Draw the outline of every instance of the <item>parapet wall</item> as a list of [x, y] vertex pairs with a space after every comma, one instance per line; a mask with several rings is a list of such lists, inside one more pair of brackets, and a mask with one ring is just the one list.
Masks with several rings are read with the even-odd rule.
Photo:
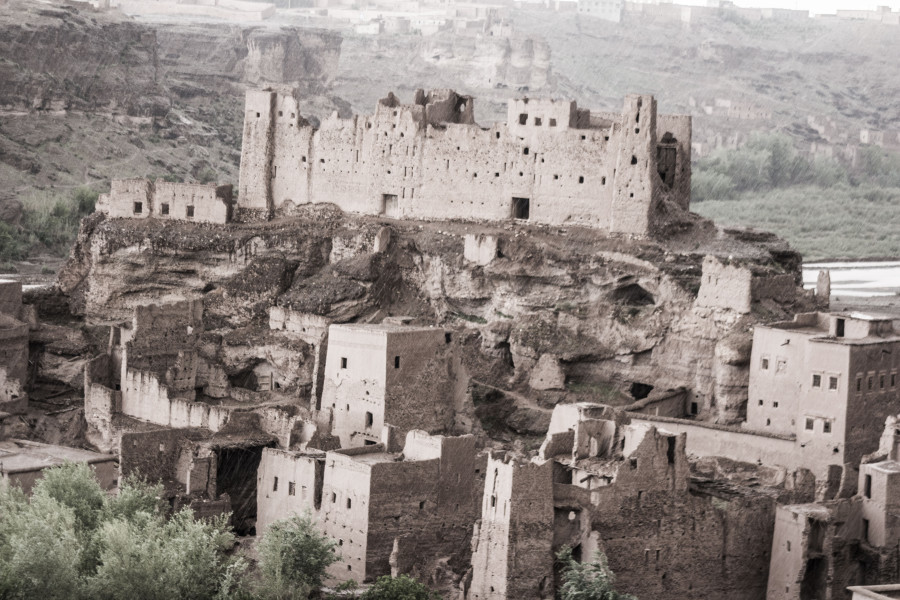
[[664, 214], [663, 203], [686, 210], [689, 204], [691, 119], [687, 116], [658, 116], [652, 96], [627, 96], [622, 114], [594, 116], [571, 103], [523, 99], [510, 104], [509, 122], [482, 128], [471, 121], [473, 99], [445, 90], [427, 95], [420, 91], [413, 105], [400, 105], [392, 95], [378, 103], [374, 115], [326, 119], [317, 130], [300, 116], [296, 98], [270, 91], [248, 91], [246, 101], [239, 197], [241, 209], [271, 213], [285, 206], [329, 202], [346, 211], [406, 219], [525, 220], [539, 223], [585, 225], [618, 234], [650, 235]]
[[231, 185], [173, 183], [160, 180], [155, 182], [145, 179], [130, 179], [128, 180], [113, 180], [110, 193], [101, 195], [97, 204], [97, 210], [113, 218], [149, 218], [223, 224], [231, 222], [233, 207], [233, 194]]

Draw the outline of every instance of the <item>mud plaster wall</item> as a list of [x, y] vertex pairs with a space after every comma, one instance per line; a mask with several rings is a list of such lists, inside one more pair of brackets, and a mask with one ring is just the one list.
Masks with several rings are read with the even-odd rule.
[[318, 510], [322, 492], [323, 461], [311, 456], [269, 448], [264, 448], [258, 472], [257, 483], [257, 535], [263, 535], [267, 527], [274, 521], [285, 518], [293, 514], [302, 515], [307, 512], [313, 513]]
[[531, 598], [550, 597], [552, 586], [553, 491], [552, 486], [552, 465], [549, 461], [541, 465], [532, 463], [520, 464], [513, 462], [506, 463], [492, 457], [488, 459], [480, 522], [472, 558], [473, 576], [468, 598], [472, 600], [504, 600], [508, 598]]
[[29, 326], [8, 315], [0, 314], [0, 364], [6, 368], [7, 376], [18, 380], [22, 383], [26, 381], [28, 365]]
[[[848, 392], [844, 454], [845, 461], [856, 465], [865, 454], [873, 452], [878, 448], [879, 434], [887, 417], [897, 413], [897, 407], [900, 403], [900, 340], [886, 343], [854, 345], [850, 351]], [[859, 391], [857, 391], [857, 380], [859, 380]]]
[[[470, 218], [499, 220], [513, 218], [513, 198], [529, 198], [529, 220], [550, 224], [577, 223], [623, 233], [647, 235], [655, 186], [661, 182], [657, 169], [655, 102], [649, 97], [627, 97], [621, 122], [604, 128], [580, 129], [534, 127], [525, 138], [511, 132], [509, 126], [501, 123], [484, 130], [475, 125], [444, 123], [437, 127], [427, 125], [420, 106], [377, 105], [375, 115], [328, 119], [316, 131], [299, 116], [295, 99], [270, 92], [247, 93], [240, 187], [241, 205], [253, 209], [271, 209], [289, 203], [332, 202], [347, 211], [401, 218], [443, 219]], [[680, 131], [689, 126], [689, 117], [674, 117], [666, 122]], [[675, 189], [686, 191], [688, 184], [679, 181]], [[687, 207], [688, 196], [679, 198], [679, 206]], [[619, 214], [612, 215], [614, 203]]]
[[834, 458], [831, 452], [823, 454], [820, 449], [802, 446], [791, 438], [745, 432], [733, 427], [719, 426], [695, 423], [640, 414], [631, 414], [633, 423], [644, 423], [658, 426], [674, 433], [687, 433], [687, 453], [701, 457], [717, 456], [743, 462], [757, 462], [764, 465], [785, 467], [789, 470], [805, 468], [813, 472], [818, 480], [827, 480], [830, 466], [844, 466], [841, 457]]
[[744, 314], [749, 313], [751, 308], [751, 285], [752, 275], [749, 269], [723, 264], [713, 256], [706, 256], [703, 261], [700, 287], [696, 301], [697, 306], [732, 310]]
[[361, 581], [366, 575], [369, 520], [369, 504], [371, 477], [371, 465], [357, 461], [352, 457], [330, 451], [326, 456], [324, 471], [322, 508], [319, 515], [319, 523], [325, 534], [338, 541], [340, 561], [329, 567], [328, 574], [340, 581], [351, 579]]
[[149, 218], [225, 224], [231, 221], [233, 202], [231, 185], [177, 183], [160, 180], [154, 182], [144, 179], [132, 179], [130, 180], [113, 180], [110, 193], [102, 195], [97, 204], [98, 211], [103, 212], [114, 218]]
[[[900, 465], [893, 461], [860, 465], [859, 490], [862, 496], [861, 505], [862, 517], [869, 521], [867, 542], [876, 546], [895, 546], [900, 538]], [[869, 496], [865, 494], [867, 477], [869, 477]]]
[[0, 313], [5, 314], [18, 319], [20, 316], [22, 308], [22, 283], [17, 281], [0, 280]]
[[204, 439], [209, 433], [199, 430], [175, 429], [161, 429], [155, 431], [122, 433], [119, 450], [120, 470], [122, 477], [137, 473], [151, 481], [176, 478], [176, 467], [182, 452], [182, 442], [186, 440], [193, 441]]

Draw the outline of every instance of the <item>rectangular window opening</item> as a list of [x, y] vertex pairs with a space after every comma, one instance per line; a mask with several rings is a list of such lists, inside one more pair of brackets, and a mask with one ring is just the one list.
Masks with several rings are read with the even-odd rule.
[[826, 433], [831, 433], [832, 429], [832, 423], [830, 420], [826, 420], [823, 424], [823, 432]]
[[288, 485], [288, 495], [291, 496], [295, 496], [296, 493], [295, 482], [289, 482]]
[[169, 204], [165, 203], [164, 203], [162, 204], [161, 205], [161, 214], [164, 215], [169, 215]]
[[549, 121], [549, 126], [552, 127], [556, 127], [557, 125], [557, 121], [555, 118], [551, 118]]
[[134, 202], [133, 210], [134, 214], [141, 214], [142, 212], [142, 202]]
[[814, 429], [814, 419], [810, 418], [806, 418], [805, 423], [805, 429], [809, 431], [815, 430]]
[[394, 359], [394, 367], [395, 369], [399, 369], [400, 367], [400, 356], [395, 356]]
[[812, 377], [812, 387], [817, 388], [821, 387], [821, 375], [815, 373]]
[[278, 489], [278, 477], [274, 477], [273, 482], [273, 491], [277, 491]]
[[191, 218], [195, 217], [194, 216], [194, 206], [189, 204], [186, 208], [186, 217]]
[[348, 368], [348, 359], [345, 357], [341, 357], [340, 361], [341, 369], [344, 369]]
[[836, 321], [836, 337], [844, 337], [845, 333], [845, 319], [839, 318]]
[[522, 125], [526, 125], [528, 120], [528, 114], [526, 113], [521, 113], [519, 116], [519, 124]]
[[833, 376], [829, 376], [829, 390], [837, 390], [838, 388], [838, 377]]
[[367, 428], [371, 428], [373, 426], [374, 420], [374, 416], [372, 412], [366, 412], [365, 418], [366, 426]]
[[521, 198], [513, 197], [512, 202], [512, 215], [514, 219], [528, 220], [530, 216], [530, 198]]
[[871, 475], [866, 474], [864, 481], [864, 496], [867, 498], [871, 498], [872, 479]]

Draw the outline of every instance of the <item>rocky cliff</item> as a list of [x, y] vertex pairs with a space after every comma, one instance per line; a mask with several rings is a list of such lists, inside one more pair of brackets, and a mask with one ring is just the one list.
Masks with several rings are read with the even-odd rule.
[[[389, 315], [407, 315], [454, 330], [455, 342], [461, 345], [476, 397], [503, 413], [498, 432], [542, 433], [549, 416], [546, 410], [556, 403], [590, 399], [625, 405], [656, 392], [685, 388], [700, 417], [727, 422], [739, 419], [745, 404], [750, 327], [756, 321], [781, 317], [808, 306], [808, 297], [794, 294], [792, 302], [756, 301], [750, 313], [698, 305], [703, 255], [713, 254], [750, 265], [756, 272], [799, 279], [799, 257], [776, 238], [715, 231], [709, 222], [697, 220], [678, 235], [663, 242], [610, 239], [593, 230], [504, 224], [418, 223], [346, 215], [329, 205], [301, 208], [270, 222], [217, 226], [147, 220], [107, 219], [98, 214], [86, 219], [70, 260], [58, 281], [75, 311], [90, 323], [129, 319], [134, 306], [183, 299], [203, 299], [208, 329], [227, 335], [239, 332], [248, 339], [269, 334], [268, 311], [275, 304], [300, 314], [323, 316], [334, 322], [376, 322]], [[498, 244], [487, 260], [467, 261], [466, 236]]]
[[33, 189], [47, 190], [44, 194], [65, 196], [69, 187], [85, 185], [103, 186], [112, 177], [163, 175], [190, 180], [236, 180], [239, 156], [244, 90], [273, 85], [300, 89], [306, 111], [329, 112], [339, 106], [327, 94], [339, 59], [342, 39], [339, 33], [314, 29], [246, 27], [220, 24], [154, 24], [135, 21], [116, 12], [99, 14], [66, 6], [15, 0], [0, 6], [0, 175], [7, 184], [1, 194], [34, 194]]

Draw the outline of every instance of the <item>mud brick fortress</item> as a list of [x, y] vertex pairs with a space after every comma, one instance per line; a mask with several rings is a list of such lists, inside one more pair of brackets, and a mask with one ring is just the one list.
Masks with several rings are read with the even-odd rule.
[[649, 96], [628, 96], [621, 114], [597, 113], [579, 109], [574, 102], [525, 99], [510, 101], [507, 122], [484, 129], [473, 122], [473, 99], [448, 90], [417, 93], [413, 105], [402, 105], [392, 94], [379, 102], [374, 115], [326, 119], [317, 131], [300, 116], [295, 97], [274, 92], [247, 92], [239, 193], [241, 207], [270, 214], [290, 203], [298, 204], [331, 202], [346, 211], [405, 219], [525, 219], [539, 223], [587, 225], [614, 233], [646, 235], [653, 230], [662, 205], [671, 204], [687, 211], [689, 202], [691, 117], [657, 115], [655, 100]]

